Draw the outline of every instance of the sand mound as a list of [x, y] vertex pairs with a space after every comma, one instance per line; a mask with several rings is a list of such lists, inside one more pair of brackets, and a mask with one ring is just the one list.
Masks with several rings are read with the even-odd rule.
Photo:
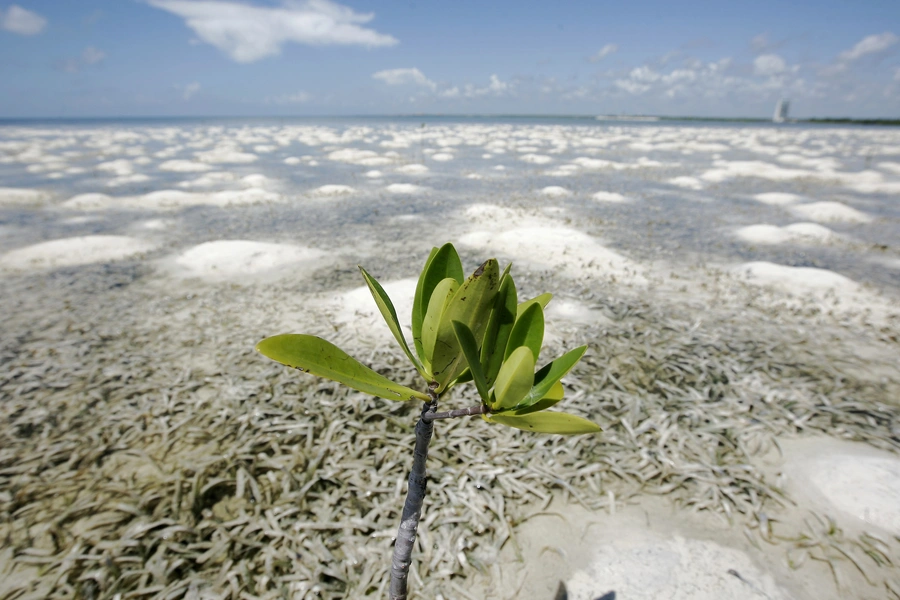
[[792, 193], [772, 192], [753, 195], [753, 198], [760, 202], [771, 205], [783, 205], [792, 204], [803, 200], [803, 197]]
[[[368, 287], [364, 285], [346, 292], [336, 294], [324, 299], [321, 303], [322, 309], [327, 313], [333, 325], [338, 329], [350, 328], [354, 336], [363, 335], [388, 343], [395, 343], [393, 336], [383, 319]], [[408, 342], [412, 342], [412, 334], [409, 326], [413, 300], [418, 278], [407, 278], [385, 282], [379, 282], [391, 299]]]
[[745, 263], [735, 268], [735, 272], [745, 277], [748, 282], [759, 285], [773, 286], [791, 293], [803, 293], [832, 291], [851, 292], [857, 291], [859, 287], [857, 283], [844, 276], [825, 269], [786, 266], [762, 261]]
[[212, 170], [213, 167], [207, 164], [188, 160], [169, 160], [160, 164], [158, 168], [163, 171], [178, 172], [203, 172]]
[[522, 261], [538, 268], [555, 268], [574, 278], [605, 276], [613, 276], [619, 279], [628, 279], [635, 283], [644, 282], [643, 277], [637, 273], [636, 264], [615, 252], [604, 247], [589, 235], [574, 229], [563, 227], [522, 227], [499, 233], [488, 231], [475, 231], [460, 237], [460, 243], [500, 254], [516, 262]]
[[339, 196], [354, 194], [357, 191], [352, 187], [347, 185], [333, 184], [326, 184], [328, 185], [323, 185], [310, 191], [310, 195], [322, 197], [323, 196]]
[[26, 270], [50, 268], [116, 261], [149, 251], [155, 247], [153, 243], [125, 236], [94, 235], [61, 239], [41, 243], [14, 250], [0, 256], [0, 266], [15, 270]]
[[567, 189], [560, 186], [547, 186], [541, 190], [541, 194], [548, 197], [564, 197], [571, 196], [572, 192]]
[[739, 238], [749, 243], [766, 245], [783, 243], [793, 241], [804, 242], [827, 242], [837, 237], [829, 228], [813, 223], [797, 223], [782, 227], [762, 224], [749, 226], [738, 229], [734, 234]]
[[813, 500], [827, 508], [840, 510], [859, 525], [873, 525], [900, 536], [900, 460], [895, 455], [875, 450], [871, 446], [827, 438], [793, 440], [784, 445], [786, 458], [785, 469], [793, 486], [801, 493], [813, 496]]
[[621, 194], [612, 192], [601, 191], [594, 193], [591, 197], [595, 200], [601, 202], [617, 203], [621, 203], [628, 202], [627, 198]]
[[279, 201], [279, 194], [254, 187], [242, 190], [230, 190], [208, 193], [197, 193], [178, 190], [160, 190], [140, 196], [116, 197], [95, 193], [78, 195], [62, 203], [63, 208], [79, 210], [98, 210], [118, 208], [162, 210], [174, 210], [201, 205], [223, 207], [238, 205], [254, 204]]
[[670, 184], [688, 189], [699, 190], [703, 188], [702, 182], [697, 178], [689, 176], [680, 176], [667, 180]]
[[23, 204], [38, 204], [47, 200], [51, 195], [47, 192], [33, 189], [0, 187], [0, 206], [6, 205]]
[[187, 250], [176, 257], [174, 261], [182, 276], [199, 278], [213, 281], [229, 279], [238, 279], [255, 275], [270, 275], [290, 267], [290, 275], [296, 277], [313, 270], [321, 265], [327, 254], [315, 249], [293, 245], [240, 240], [219, 240], [201, 244]]
[[869, 216], [840, 202], [833, 202], [825, 201], [799, 205], [791, 207], [791, 211], [795, 214], [804, 218], [819, 222], [840, 222], [863, 223], [869, 222], [873, 219]]
[[405, 183], [396, 183], [389, 185], [385, 188], [387, 192], [394, 194], [412, 194], [425, 192], [427, 188], [413, 184]]
[[415, 175], [420, 174], [424, 174], [429, 172], [429, 168], [427, 166], [420, 164], [407, 164], [399, 167], [395, 169], [396, 172], [404, 174], [410, 174]]

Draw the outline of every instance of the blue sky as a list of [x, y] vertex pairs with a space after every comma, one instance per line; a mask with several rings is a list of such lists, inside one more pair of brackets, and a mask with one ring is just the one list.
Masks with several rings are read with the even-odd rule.
[[0, 0], [0, 117], [307, 115], [444, 113], [647, 114], [706, 116], [770, 116], [779, 97], [791, 99], [793, 116], [900, 117], [900, 3], [896, 0], [822, 0], [802, 2], [662, 1], [600, 2], [445, 1], [215, 0]]

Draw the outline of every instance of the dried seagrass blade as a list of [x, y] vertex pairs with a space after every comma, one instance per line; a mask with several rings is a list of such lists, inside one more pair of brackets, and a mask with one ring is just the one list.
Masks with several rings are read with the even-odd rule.
[[354, 389], [389, 400], [404, 401], [416, 399], [429, 400], [428, 395], [391, 381], [373, 370], [363, 365], [336, 346], [319, 337], [303, 334], [283, 334], [267, 338], [257, 344], [256, 349], [265, 356], [285, 365], [305, 371], [343, 384]]
[[511, 416], [505, 413], [496, 415], [482, 415], [487, 422], [493, 422], [527, 431], [542, 433], [561, 434], [568, 435], [600, 432], [601, 428], [593, 422], [578, 416], [566, 413], [543, 411], [520, 416]]
[[438, 392], [444, 391], [448, 383], [457, 378], [466, 367], [458, 341], [451, 322], [458, 321], [467, 325], [473, 333], [478, 345], [482, 341], [490, 312], [499, 284], [499, 266], [496, 259], [489, 259], [478, 268], [459, 288], [451, 299], [441, 319], [431, 363], [431, 369], [434, 380], [438, 383]]
[[537, 361], [543, 341], [545, 323], [542, 307], [539, 302], [532, 302], [517, 318], [509, 337], [505, 354], [507, 358], [518, 348], [523, 346], [531, 349], [536, 362]]
[[409, 359], [423, 377], [427, 379], [427, 375], [419, 358], [412, 353], [401, 329], [395, 308], [387, 293], [379, 283], [361, 266], [358, 266], [374, 299], [384, 319], [395, 338]]
[[460, 258], [452, 244], [448, 243], [440, 248], [433, 248], [418, 280], [412, 308], [411, 326], [415, 350], [420, 358], [425, 361], [421, 337], [423, 324], [432, 294], [436, 286], [444, 279], [451, 278], [462, 284], [464, 278], [464, 274]]
[[467, 325], [458, 321], [453, 321], [452, 323], [460, 345], [468, 366], [468, 370], [471, 374], [480, 397], [485, 404], [489, 403], [489, 389], [482, 369], [476, 340], [474, 335]]
[[533, 354], [529, 348], [522, 346], [515, 350], [504, 363], [499, 372], [494, 388], [494, 401], [491, 408], [495, 410], [502, 410], [512, 408], [518, 405], [528, 393], [532, 387], [535, 363]]

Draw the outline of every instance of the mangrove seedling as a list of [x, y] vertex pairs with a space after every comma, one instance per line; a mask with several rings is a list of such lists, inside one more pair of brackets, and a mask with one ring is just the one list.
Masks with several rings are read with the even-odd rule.
[[[266, 338], [255, 346], [260, 353], [285, 365], [347, 385], [362, 392], [395, 401], [423, 400], [423, 408], [415, 428], [416, 439], [407, 495], [393, 552], [389, 592], [392, 600], [405, 600], [411, 557], [426, 488], [426, 458], [435, 420], [478, 415], [486, 422], [539, 433], [566, 434], [592, 433], [601, 430], [595, 423], [575, 415], [548, 410], [563, 398], [564, 390], [561, 380], [583, 356], [586, 345], [570, 351], [535, 370], [544, 336], [544, 308], [552, 297], [547, 293], [520, 303], [509, 265], [501, 272], [496, 258], [487, 260], [465, 279], [460, 257], [452, 243], [432, 250], [419, 277], [412, 308], [412, 347], [407, 343], [395, 309], [384, 289], [363, 267], [359, 269], [379, 309], [398, 344], [424, 380], [425, 392], [396, 383], [365, 366], [323, 338], [301, 334], [284, 334]], [[481, 401], [474, 406], [437, 413], [439, 397], [456, 385], [472, 381]]]

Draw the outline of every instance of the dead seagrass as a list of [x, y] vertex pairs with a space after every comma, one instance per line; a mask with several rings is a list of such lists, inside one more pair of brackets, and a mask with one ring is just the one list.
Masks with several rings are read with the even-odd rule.
[[[544, 308], [552, 297], [547, 293], [519, 303], [509, 264], [501, 273], [497, 259], [489, 259], [465, 279], [459, 255], [452, 243], [432, 250], [419, 277], [413, 302], [411, 323], [413, 348], [406, 341], [393, 304], [383, 288], [363, 267], [359, 268], [385, 321], [408, 359], [426, 382], [426, 392], [395, 383], [351, 357], [321, 337], [302, 334], [284, 334], [267, 338], [257, 344], [257, 351], [278, 362], [332, 380], [368, 394], [395, 401], [423, 400], [423, 409], [415, 428], [416, 440], [407, 496], [394, 548], [391, 572], [390, 599], [407, 599], [407, 579], [426, 487], [425, 463], [435, 420], [478, 415], [488, 422], [534, 432], [560, 434], [594, 433], [601, 429], [594, 423], [576, 415], [547, 410], [563, 399], [564, 389], [561, 380], [583, 356], [586, 346], [573, 349], [535, 371], [544, 336]], [[439, 397], [458, 384], [473, 382], [481, 403], [474, 406], [437, 413]]]

